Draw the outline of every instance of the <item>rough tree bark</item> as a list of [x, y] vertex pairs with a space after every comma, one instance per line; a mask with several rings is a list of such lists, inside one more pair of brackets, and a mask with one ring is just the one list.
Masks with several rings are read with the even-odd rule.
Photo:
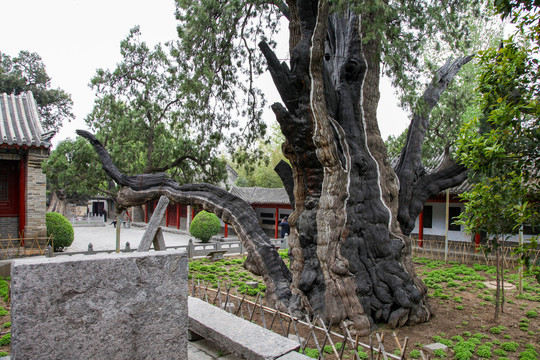
[[288, 175], [281, 164], [280, 173], [285, 182], [294, 181], [294, 210], [289, 219], [291, 227], [290, 244], [291, 248], [292, 296], [289, 306], [298, 309], [306, 308], [333, 323], [352, 322], [355, 328], [368, 330], [374, 322], [386, 322], [393, 326], [423, 322], [429, 319], [430, 311], [427, 305], [425, 287], [415, 274], [411, 261], [409, 235], [425, 201], [432, 195], [463, 181], [467, 170], [449, 161], [434, 173], [426, 174], [420, 161], [421, 145], [426, 132], [429, 113], [457, 71], [469, 58], [450, 61], [440, 69], [434, 81], [424, 94], [423, 101], [412, 121], [406, 146], [395, 173], [391, 167], [378, 128], [372, 105], [364, 103], [365, 86], [371, 87], [369, 102], [378, 102], [378, 66], [369, 74], [367, 64], [378, 64], [377, 47], [362, 45], [359, 17], [351, 12], [329, 14], [328, 2], [297, 1], [289, 13], [291, 35], [291, 64], [280, 63], [266, 43], [259, 44], [284, 104], [274, 104], [272, 108], [286, 138], [283, 150], [292, 167]]
[[279, 307], [287, 308], [297, 314], [307, 312], [321, 316], [332, 324], [351, 325], [363, 334], [369, 333], [374, 323], [385, 322], [394, 327], [427, 321], [431, 316], [426, 297], [426, 289], [416, 276], [411, 262], [409, 234], [425, 200], [431, 195], [458, 184], [465, 178], [466, 170], [449, 161], [434, 173], [426, 173], [420, 162], [420, 154], [429, 112], [459, 68], [468, 59], [460, 59], [443, 66], [435, 80], [424, 94], [424, 104], [412, 120], [406, 145], [395, 171], [391, 167], [378, 129], [372, 103], [366, 115], [363, 94], [366, 79], [372, 79], [369, 103], [378, 101], [378, 66], [366, 78], [368, 64], [377, 62], [376, 47], [363, 48], [359, 17], [350, 11], [340, 14], [330, 13], [328, 2], [311, 0], [288, 1], [287, 17], [290, 21], [290, 66], [280, 62], [265, 42], [259, 44], [284, 104], [275, 103], [272, 107], [286, 140], [282, 149], [291, 164], [290, 168], [280, 165], [279, 172], [293, 202], [294, 210], [290, 217], [290, 273], [259, 226], [250, 206], [222, 189], [206, 184], [180, 186], [161, 174], [128, 177], [117, 170], [99, 142], [89, 133], [78, 131], [80, 135], [90, 140], [101, 157], [106, 171], [119, 184], [124, 186], [118, 197], [118, 203], [125, 207], [139, 204], [164, 194], [174, 202], [199, 204], [233, 226], [249, 253], [247, 266], [250, 271], [263, 275], [267, 286], [267, 297]]
[[56, 212], [61, 214], [65, 216], [66, 208], [66, 199], [65, 192], [62, 190], [58, 190], [60, 191], [56, 191], [52, 192], [50, 201], [49, 205], [47, 209], [47, 212]]

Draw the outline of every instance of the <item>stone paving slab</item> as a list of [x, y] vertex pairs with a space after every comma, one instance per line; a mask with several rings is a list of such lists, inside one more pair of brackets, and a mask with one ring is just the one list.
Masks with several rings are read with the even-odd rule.
[[207, 339], [201, 339], [203, 340], [192, 341], [188, 342], [188, 360], [213, 360], [217, 359], [222, 360], [241, 360], [241, 358], [220, 347], [213, 342]]
[[188, 297], [189, 319], [189, 330], [222, 346], [240, 356], [247, 359], [276, 359], [299, 348], [300, 344], [264, 328], [226, 312], [197, 298]]

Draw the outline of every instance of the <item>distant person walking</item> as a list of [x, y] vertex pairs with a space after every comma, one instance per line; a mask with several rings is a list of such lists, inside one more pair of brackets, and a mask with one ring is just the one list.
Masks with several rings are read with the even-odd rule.
[[287, 217], [284, 217], [280, 223], [279, 225], [281, 226], [281, 238], [284, 238], [285, 236], [290, 234], [290, 228]]

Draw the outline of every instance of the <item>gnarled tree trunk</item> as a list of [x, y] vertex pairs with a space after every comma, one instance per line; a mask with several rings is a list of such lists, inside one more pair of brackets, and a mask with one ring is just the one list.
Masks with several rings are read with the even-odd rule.
[[[425, 288], [416, 276], [410, 260], [410, 243], [408, 237], [427, 198], [443, 189], [460, 183], [466, 176], [465, 169], [448, 161], [447, 166], [433, 174], [426, 174], [420, 161], [421, 147], [429, 113], [456, 72], [469, 58], [450, 62], [443, 67], [423, 97], [425, 105], [420, 107], [412, 122], [410, 135], [396, 173], [391, 167], [378, 129], [372, 104], [364, 105], [365, 87], [369, 87], [370, 102], [378, 102], [378, 67], [371, 74], [366, 64], [378, 62], [377, 50], [374, 46], [363, 48], [359, 17], [353, 13], [329, 14], [328, 2], [297, 1], [289, 16], [290, 21], [299, 23], [301, 36], [290, 35], [298, 40], [292, 46], [290, 67], [279, 61], [267, 45], [261, 42], [260, 47], [268, 61], [270, 71], [285, 106], [276, 103], [272, 106], [286, 139], [283, 150], [292, 167], [288, 175], [281, 164], [280, 173], [285, 183], [294, 181], [294, 210], [289, 219], [291, 227], [290, 243], [291, 249], [292, 295], [290, 306], [320, 314], [334, 324], [350, 320], [357, 329], [368, 330], [374, 322], [386, 322], [393, 326], [423, 322], [430, 318]], [[365, 83], [366, 79], [376, 83]]]
[[49, 205], [47, 209], [47, 212], [56, 212], [61, 214], [65, 216], [66, 208], [66, 198], [65, 194], [63, 190], [59, 190], [61, 191], [54, 191], [52, 192], [50, 201]]
[[[434, 173], [426, 173], [420, 161], [421, 145], [424, 137], [429, 112], [461, 65], [469, 59], [459, 59], [442, 67], [423, 97], [425, 103], [412, 120], [407, 143], [395, 171], [391, 167], [377, 126], [374, 105], [378, 100], [378, 66], [366, 77], [369, 63], [378, 61], [376, 46], [363, 49], [360, 28], [360, 18], [353, 13], [330, 14], [328, 2], [311, 0], [290, 1], [286, 12], [290, 22], [290, 66], [281, 62], [263, 41], [260, 47], [267, 60], [270, 71], [284, 104], [274, 104], [272, 108], [286, 138], [283, 151], [292, 166], [279, 165], [279, 172], [293, 202], [294, 210], [290, 217], [290, 273], [258, 224], [255, 214], [249, 205], [220, 188], [205, 184], [180, 186], [161, 174], [128, 177], [118, 171], [99, 142], [91, 134], [81, 131], [77, 132], [90, 140], [102, 158], [104, 168], [117, 183], [125, 186], [119, 194], [118, 203], [124, 207], [141, 204], [164, 194], [177, 203], [201, 204], [205, 210], [211, 211], [233, 226], [249, 253], [247, 264], [249, 270], [264, 276], [267, 287], [267, 297], [281, 308], [287, 307], [297, 314], [305, 312], [322, 316], [333, 324], [351, 324], [362, 333], [368, 333], [375, 322], [385, 322], [395, 327], [427, 321], [431, 314], [427, 305], [426, 290], [415, 274], [411, 262], [409, 235], [427, 197], [463, 181], [467, 171], [449, 160]], [[367, 92], [370, 96], [366, 113], [363, 95]], [[367, 78], [376, 83], [365, 84]]]

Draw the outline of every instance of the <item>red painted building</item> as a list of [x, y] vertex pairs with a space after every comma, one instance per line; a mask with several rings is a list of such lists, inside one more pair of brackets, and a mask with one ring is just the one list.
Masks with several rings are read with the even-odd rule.
[[[262, 229], [272, 238], [280, 238], [280, 233], [279, 221], [285, 216], [288, 216], [292, 211], [287, 194], [284, 188], [237, 187], [232, 187], [230, 192], [250, 204], [255, 211]], [[166, 213], [165, 222], [164, 226], [180, 229], [188, 230], [189, 223], [198, 212], [200, 210], [186, 205], [174, 204], [169, 204]], [[158, 201], [153, 201], [145, 205], [145, 222], [149, 221]], [[227, 237], [234, 234], [230, 225], [223, 223], [223, 235]]]
[[17, 238], [22, 235], [29, 237], [46, 235], [45, 215], [46, 211], [46, 179], [41, 167], [41, 163], [48, 158], [51, 145], [50, 140], [55, 132], [45, 132], [41, 125], [34, 99], [30, 91], [19, 95], [0, 94], [0, 238]]

